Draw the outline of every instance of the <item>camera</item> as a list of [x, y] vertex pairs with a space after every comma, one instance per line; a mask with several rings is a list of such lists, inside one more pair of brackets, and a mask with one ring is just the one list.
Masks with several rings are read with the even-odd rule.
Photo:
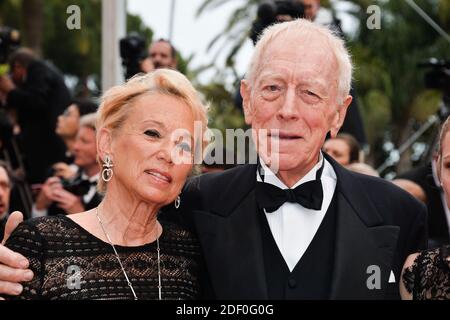
[[274, 23], [286, 21], [304, 17], [304, 5], [298, 2], [288, 1], [274, 1], [272, 2], [267, 2], [260, 5], [257, 10], [257, 17], [253, 24], [249, 36], [255, 45], [258, 39], [258, 38], [265, 28]]
[[125, 69], [125, 78], [128, 79], [141, 72], [142, 72], [140, 65], [143, 60], [148, 57], [145, 39], [142, 36], [135, 32], [132, 32], [124, 38], [120, 39], [120, 53], [122, 60], [122, 64]]
[[86, 180], [83, 180], [79, 177], [72, 180], [61, 179], [61, 183], [64, 189], [69, 192], [75, 195], [80, 197], [88, 193], [91, 186], [90, 182]]
[[11, 53], [15, 51], [19, 47], [20, 43], [20, 35], [19, 31], [9, 27], [0, 27], [0, 76], [4, 75], [9, 72], [8, 59]]
[[425, 73], [425, 87], [433, 89], [437, 89], [443, 92], [445, 96], [450, 96], [450, 60], [439, 60], [435, 58], [430, 58], [428, 61], [418, 64], [419, 67], [431, 68], [431, 70]]

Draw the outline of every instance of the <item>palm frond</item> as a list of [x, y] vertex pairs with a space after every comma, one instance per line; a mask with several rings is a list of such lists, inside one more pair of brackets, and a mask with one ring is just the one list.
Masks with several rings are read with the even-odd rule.
[[196, 17], [198, 17], [204, 12], [207, 10], [212, 10], [217, 8], [224, 4], [232, 0], [205, 0], [200, 6], [197, 10], [196, 15]]

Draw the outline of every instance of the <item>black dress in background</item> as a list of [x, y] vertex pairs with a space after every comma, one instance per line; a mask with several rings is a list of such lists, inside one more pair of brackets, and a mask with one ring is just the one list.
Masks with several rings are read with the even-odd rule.
[[[20, 296], [7, 298], [16, 299], [85, 300], [100, 299], [109, 300], [130, 299], [134, 298], [110, 244], [98, 239], [66, 216], [61, 215], [54, 217], [46, 217], [29, 220], [19, 226], [7, 241], [6, 246], [28, 258], [35, 277], [31, 282], [24, 283], [24, 290]], [[200, 284], [199, 280], [201, 261], [199, 245], [195, 236], [188, 230], [180, 225], [160, 219], [163, 230], [159, 240], [160, 246], [162, 293], [162, 299], [176, 300], [181, 299], [195, 299], [200, 297]], [[158, 270], [156, 242], [136, 247], [115, 246], [139, 300], [158, 299]], [[81, 279], [76, 276], [76, 271], [81, 272]]]
[[405, 287], [410, 294], [412, 294], [413, 300], [450, 300], [450, 246], [443, 246], [440, 248], [421, 252], [417, 257], [412, 266], [404, 270], [403, 279]]

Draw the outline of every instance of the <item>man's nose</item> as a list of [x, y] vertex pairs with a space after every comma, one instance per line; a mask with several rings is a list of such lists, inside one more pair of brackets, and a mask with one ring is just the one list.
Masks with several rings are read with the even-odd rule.
[[284, 100], [282, 105], [278, 112], [277, 116], [281, 119], [286, 120], [294, 120], [298, 119], [298, 110], [296, 93], [294, 88], [288, 88], [286, 92]]

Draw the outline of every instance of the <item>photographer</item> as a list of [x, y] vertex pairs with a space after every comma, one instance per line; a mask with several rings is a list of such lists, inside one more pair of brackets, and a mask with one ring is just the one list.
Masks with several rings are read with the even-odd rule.
[[120, 50], [120, 55], [122, 59], [122, 64], [124, 68], [124, 73], [125, 79], [129, 79], [139, 73], [148, 73], [156, 69], [164, 68], [177, 70], [177, 63], [176, 50], [172, 44], [167, 40], [161, 38], [150, 45], [147, 52], [145, 40], [141, 35], [135, 32], [131, 32], [130, 34], [120, 40], [119, 44]]
[[4, 76], [0, 76], [0, 91], [6, 98], [6, 107], [13, 110], [17, 116], [17, 121], [20, 128], [19, 142], [23, 155], [28, 182], [33, 184], [44, 181], [47, 168], [54, 163], [60, 161], [64, 158], [65, 148], [63, 141], [55, 134], [56, 119], [70, 103], [70, 94], [60, 73], [44, 61], [37, 59], [31, 50], [23, 48], [14, 52], [9, 59], [11, 78]]
[[102, 197], [96, 192], [96, 187], [99, 176], [99, 167], [97, 163], [96, 135], [95, 128], [96, 114], [89, 114], [84, 116], [80, 120], [80, 128], [73, 148], [75, 158], [74, 162], [80, 169], [76, 177], [71, 180], [66, 180], [55, 176], [48, 178], [44, 184], [33, 208], [32, 216], [36, 217], [48, 215], [67, 214], [71, 214], [90, 209], [98, 205]]
[[169, 40], [161, 39], [157, 40], [152, 43], [149, 48], [149, 56], [153, 64], [155, 69], [164, 68], [177, 70], [177, 65], [176, 50]]

